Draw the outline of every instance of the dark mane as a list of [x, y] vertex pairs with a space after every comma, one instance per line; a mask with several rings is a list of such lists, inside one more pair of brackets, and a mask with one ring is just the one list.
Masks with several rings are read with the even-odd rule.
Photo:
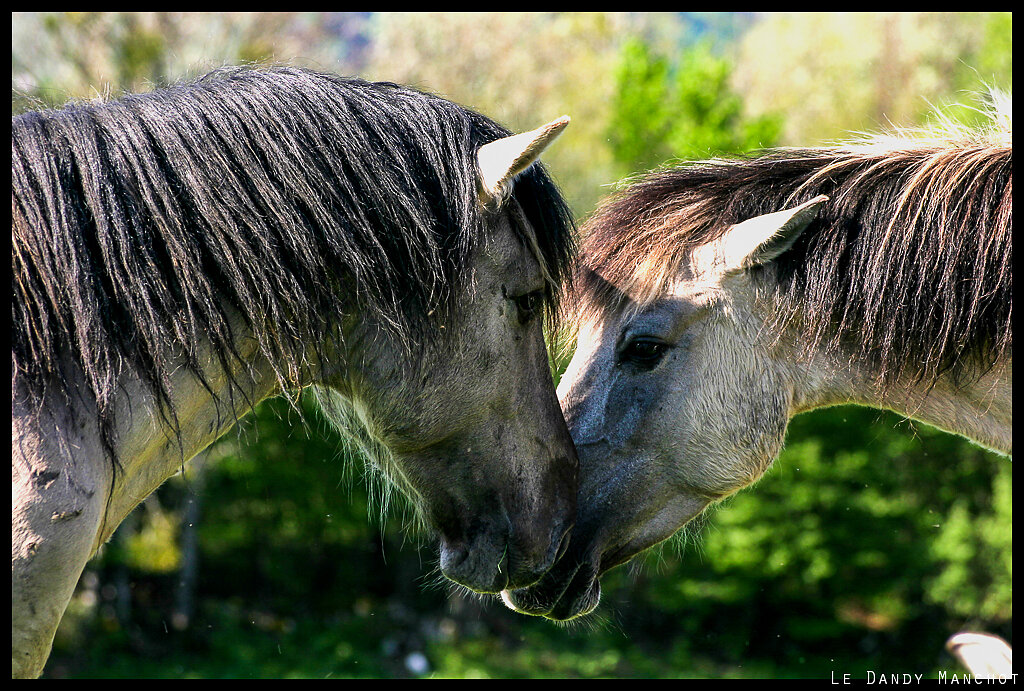
[[621, 309], [627, 299], [643, 303], [659, 294], [695, 248], [718, 239], [732, 224], [807, 201], [822, 193], [829, 196], [817, 219], [786, 254], [754, 275], [759, 291], [781, 304], [780, 317], [801, 329], [808, 347], [845, 345], [870, 361], [884, 384], [902, 376], [933, 382], [946, 371], [955, 377], [987, 368], [1012, 350], [1012, 145], [972, 140], [956, 142], [902, 142], [887, 146], [768, 151], [749, 159], [696, 162], [651, 174], [614, 196], [583, 226], [582, 273], [576, 284], [578, 307], [598, 313]]
[[[484, 226], [476, 198], [475, 150], [509, 132], [487, 118], [441, 98], [388, 83], [374, 83], [292, 68], [261, 69], [229, 68], [188, 83], [104, 103], [70, 104], [58, 110], [26, 113], [12, 119], [12, 194], [13, 374], [35, 401], [47, 387], [68, 388], [58, 363], [70, 360], [80, 367], [95, 398], [105, 445], [113, 456], [111, 406], [121, 372], [134, 371], [150, 388], [173, 425], [168, 386], [173, 352], [185, 356], [189, 369], [202, 379], [196, 344], [205, 340], [225, 367], [238, 357], [228, 321], [229, 309], [240, 315], [285, 388], [303, 380], [339, 338], [342, 315], [372, 313], [412, 347], [429, 339], [465, 280], [465, 263]], [[517, 180], [514, 195], [535, 229], [543, 263], [554, 280], [547, 294], [552, 306], [574, 250], [572, 216], [542, 166], [534, 166]]]

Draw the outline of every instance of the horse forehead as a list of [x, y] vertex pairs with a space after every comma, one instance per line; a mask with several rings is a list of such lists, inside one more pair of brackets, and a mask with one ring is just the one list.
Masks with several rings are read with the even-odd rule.
[[587, 353], [592, 354], [606, 342], [609, 333], [614, 338], [620, 316], [616, 315], [612, 319], [592, 317], [579, 320], [576, 324], [576, 354]]
[[488, 213], [485, 218], [484, 241], [483, 246], [485, 255], [499, 266], [506, 266], [521, 259], [523, 255], [523, 247], [517, 236], [514, 224], [518, 222], [511, 211], [504, 210], [499, 213]]
[[703, 304], [722, 297], [729, 290], [719, 274], [711, 273], [688, 273], [674, 280], [668, 287], [665, 294], [666, 301], [674, 303], [694, 303]]
[[713, 241], [693, 248], [686, 252], [678, 264], [675, 279], [675, 285], [692, 285], [716, 283], [721, 282], [723, 263], [722, 245], [721, 241]]

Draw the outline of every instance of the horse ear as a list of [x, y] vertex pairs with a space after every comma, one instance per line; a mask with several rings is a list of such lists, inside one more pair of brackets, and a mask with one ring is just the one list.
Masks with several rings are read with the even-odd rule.
[[535, 162], [543, 151], [562, 131], [568, 124], [571, 119], [567, 116], [563, 116], [535, 130], [493, 141], [481, 147], [477, 153], [477, 166], [478, 196], [482, 205], [495, 204], [500, 205], [510, 191], [513, 179]]
[[720, 250], [727, 271], [737, 271], [768, 263], [776, 258], [790, 248], [799, 236], [816, 217], [821, 205], [828, 200], [827, 196], [822, 195], [793, 208], [752, 218], [735, 225], [721, 240]]

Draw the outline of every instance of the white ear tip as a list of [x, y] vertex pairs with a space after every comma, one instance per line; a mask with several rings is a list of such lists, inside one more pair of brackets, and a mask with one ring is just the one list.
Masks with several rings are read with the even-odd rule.
[[532, 131], [507, 137], [486, 144], [479, 149], [477, 156], [481, 201], [486, 204], [492, 201], [500, 202], [513, 178], [534, 163], [539, 157], [542, 151], [557, 137], [570, 121], [569, 115], [564, 115]]

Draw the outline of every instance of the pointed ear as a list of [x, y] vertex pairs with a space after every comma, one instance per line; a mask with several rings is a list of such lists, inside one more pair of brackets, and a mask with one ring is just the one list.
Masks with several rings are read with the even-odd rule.
[[500, 205], [511, 191], [511, 184], [515, 177], [535, 162], [543, 151], [564, 129], [570, 121], [569, 116], [563, 116], [535, 130], [493, 141], [481, 147], [477, 153], [477, 165], [478, 197], [482, 205]]
[[821, 205], [828, 200], [827, 196], [821, 195], [805, 203], [793, 208], [756, 217], [737, 224], [720, 240], [718, 249], [720, 260], [724, 259], [725, 271], [737, 271], [768, 263], [790, 248], [799, 236], [816, 217]]

